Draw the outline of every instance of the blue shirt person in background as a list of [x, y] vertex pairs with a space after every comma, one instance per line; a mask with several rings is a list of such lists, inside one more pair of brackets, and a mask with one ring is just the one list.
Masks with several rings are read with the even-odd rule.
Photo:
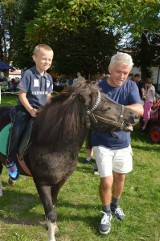
[[10, 135], [8, 149], [8, 153], [6, 162], [6, 166], [9, 174], [9, 177], [13, 180], [17, 180], [19, 176], [19, 173], [16, 165], [17, 151], [18, 146], [20, 138], [24, 130], [26, 125], [31, 118], [35, 118], [38, 113], [38, 109], [46, 104], [51, 98], [51, 94], [53, 91], [53, 84], [52, 77], [46, 72], [51, 66], [54, 54], [52, 48], [45, 44], [40, 44], [35, 47], [34, 52], [32, 57], [34, 62], [35, 62], [35, 66], [29, 69], [24, 72], [21, 80], [18, 86], [19, 90], [19, 98], [17, 106], [15, 107], [16, 111], [15, 118], [12, 129]]
[[[115, 131], [114, 134], [108, 131], [92, 131], [92, 139], [93, 153], [98, 169], [100, 176], [99, 194], [102, 204], [102, 210], [103, 216], [100, 223], [99, 230], [101, 234], [108, 234], [110, 230], [111, 226], [111, 220], [113, 214], [117, 219], [122, 220], [125, 218], [125, 214], [118, 204], [120, 198], [124, 188], [125, 178], [125, 174], [132, 171], [132, 151], [130, 143], [130, 133], [122, 131]], [[133, 62], [131, 56], [125, 53], [119, 52], [112, 57], [108, 68], [110, 76], [106, 80], [102, 80], [99, 84], [101, 91], [105, 93], [109, 97], [115, 101], [130, 108], [135, 110], [138, 114], [143, 115], [143, 107], [138, 88], [136, 84], [132, 80], [128, 80], [128, 76], [133, 66]]]

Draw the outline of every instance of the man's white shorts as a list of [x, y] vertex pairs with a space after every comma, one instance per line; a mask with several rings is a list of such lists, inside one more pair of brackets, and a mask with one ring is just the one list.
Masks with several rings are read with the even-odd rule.
[[104, 146], [94, 146], [93, 149], [93, 155], [96, 161], [98, 170], [100, 177], [112, 176], [112, 171], [119, 173], [123, 173], [122, 174], [131, 172], [133, 167], [132, 160], [132, 155], [133, 157], [131, 145], [126, 148], [115, 150], [110, 149]]

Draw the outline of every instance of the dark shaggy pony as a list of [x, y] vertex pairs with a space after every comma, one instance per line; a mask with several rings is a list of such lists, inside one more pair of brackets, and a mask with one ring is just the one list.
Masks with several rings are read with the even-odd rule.
[[[53, 97], [52, 101], [48, 104], [39, 112], [38, 116], [34, 121], [32, 134], [30, 144], [24, 157], [24, 160], [30, 171], [33, 178], [42, 203], [43, 205], [47, 221], [48, 231], [48, 241], [56, 241], [55, 236], [57, 216], [54, 207], [56, 203], [58, 194], [60, 189], [68, 177], [72, 174], [76, 167], [77, 163], [77, 158], [84, 141], [87, 130], [87, 128], [98, 129], [102, 129], [106, 130], [116, 128], [129, 130], [127, 123], [135, 124], [138, 120], [138, 116], [133, 110], [126, 108], [107, 98], [105, 94], [101, 93], [97, 85], [83, 82], [79, 83], [74, 87], [67, 88], [57, 96]], [[0, 107], [0, 132], [4, 126], [9, 123], [9, 114], [10, 108], [6, 107]], [[0, 160], [5, 164], [5, 156], [0, 153]], [[18, 162], [17, 165], [21, 174], [25, 174]], [[1, 188], [1, 181], [0, 183], [0, 190]]]

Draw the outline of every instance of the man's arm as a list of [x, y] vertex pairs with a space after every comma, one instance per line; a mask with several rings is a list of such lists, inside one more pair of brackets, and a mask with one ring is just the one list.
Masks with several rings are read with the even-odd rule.
[[135, 104], [125, 106], [127, 107], [134, 110], [140, 115], [142, 116], [144, 112], [144, 110], [143, 105], [139, 103], [135, 103]]

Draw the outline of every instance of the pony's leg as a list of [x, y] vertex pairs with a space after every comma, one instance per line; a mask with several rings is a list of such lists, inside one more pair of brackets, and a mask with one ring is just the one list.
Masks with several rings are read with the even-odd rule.
[[51, 186], [45, 186], [39, 185], [36, 183], [35, 183], [41, 200], [43, 205], [47, 222], [48, 232], [48, 237], [47, 241], [56, 241], [55, 236], [55, 234], [58, 229], [56, 222], [57, 220], [57, 216], [55, 210], [53, 206], [51, 194]]
[[52, 186], [51, 190], [52, 200], [53, 205], [56, 205], [58, 194], [61, 187], [62, 187], [66, 180], [64, 180], [62, 181], [57, 184]]
[[0, 196], [4, 195], [3, 194], [3, 188], [1, 178], [2, 171], [3, 167], [3, 165], [0, 161]]
[[56, 241], [55, 234], [58, 230], [57, 224], [56, 223], [52, 223], [52, 222], [48, 220], [47, 222], [48, 232], [48, 236], [47, 241]]

